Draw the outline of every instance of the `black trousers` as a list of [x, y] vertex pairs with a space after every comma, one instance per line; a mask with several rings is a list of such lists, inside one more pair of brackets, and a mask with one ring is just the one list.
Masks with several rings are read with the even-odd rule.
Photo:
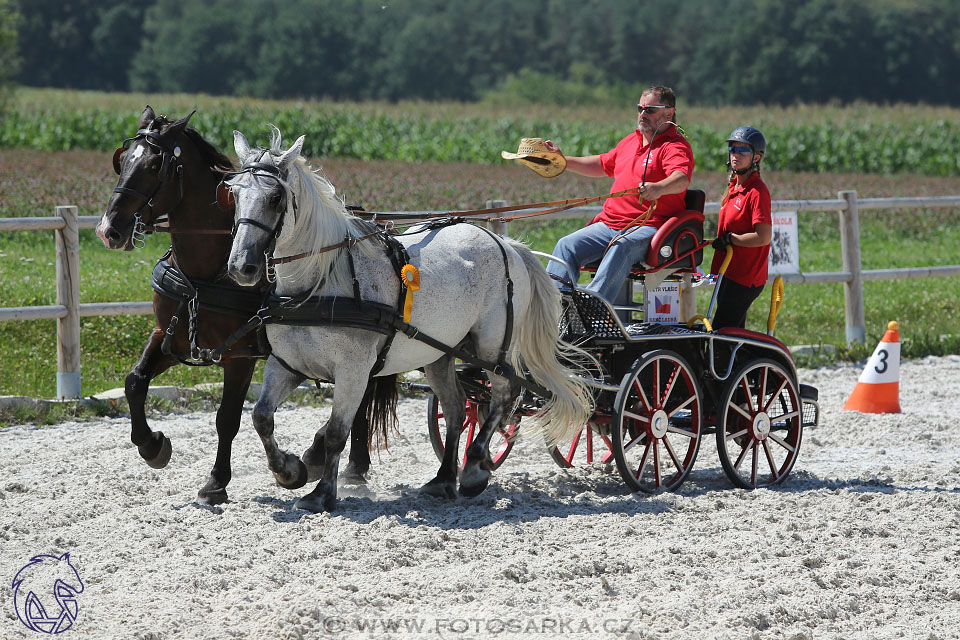
[[716, 309], [712, 324], [713, 330], [725, 327], [745, 328], [745, 323], [748, 310], [750, 306], [763, 290], [763, 285], [752, 287], [741, 285], [728, 279], [723, 279], [719, 286], [716, 303]]

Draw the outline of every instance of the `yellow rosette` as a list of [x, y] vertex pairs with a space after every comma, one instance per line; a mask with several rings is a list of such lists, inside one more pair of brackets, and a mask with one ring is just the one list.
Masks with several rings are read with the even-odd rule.
[[406, 294], [403, 312], [403, 319], [405, 323], [410, 321], [412, 309], [414, 292], [420, 289], [420, 277], [418, 269], [414, 266], [410, 264], [406, 264], [401, 270], [401, 276], [407, 289]]

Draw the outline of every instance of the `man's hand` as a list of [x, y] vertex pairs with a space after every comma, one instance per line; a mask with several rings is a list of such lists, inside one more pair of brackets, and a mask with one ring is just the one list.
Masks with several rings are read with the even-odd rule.
[[711, 245], [714, 250], [724, 250], [732, 244], [732, 232], [726, 232], [717, 236]]
[[556, 143], [550, 140], [545, 140], [544, 143], [548, 151], [558, 153], [562, 153], [560, 149]]

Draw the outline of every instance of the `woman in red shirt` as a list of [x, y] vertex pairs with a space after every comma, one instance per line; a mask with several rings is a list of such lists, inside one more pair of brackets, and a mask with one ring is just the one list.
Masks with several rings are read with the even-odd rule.
[[719, 273], [728, 244], [735, 246], [734, 255], [723, 277], [717, 296], [717, 309], [712, 322], [712, 328], [731, 327], [744, 328], [748, 309], [760, 294], [768, 278], [767, 264], [772, 231], [771, 198], [767, 187], [760, 177], [760, 164], [765, 152], [765, 138], [759, 130], [748, 125], [736, 128], [727, 139], [729, 158], [727, 167], [731, 169], [730, 182], [721, 203], [717, 236], [712, 245], [715, 250], [710, 273]]

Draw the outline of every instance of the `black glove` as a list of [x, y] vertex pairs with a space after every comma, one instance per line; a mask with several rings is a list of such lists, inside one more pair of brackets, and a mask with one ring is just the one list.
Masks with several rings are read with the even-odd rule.
[[726, 232], [717, 236], [711, 245], [714, 250], [725, 250], [727, 246], [732, 245], [731, 237], [733, 232]]

